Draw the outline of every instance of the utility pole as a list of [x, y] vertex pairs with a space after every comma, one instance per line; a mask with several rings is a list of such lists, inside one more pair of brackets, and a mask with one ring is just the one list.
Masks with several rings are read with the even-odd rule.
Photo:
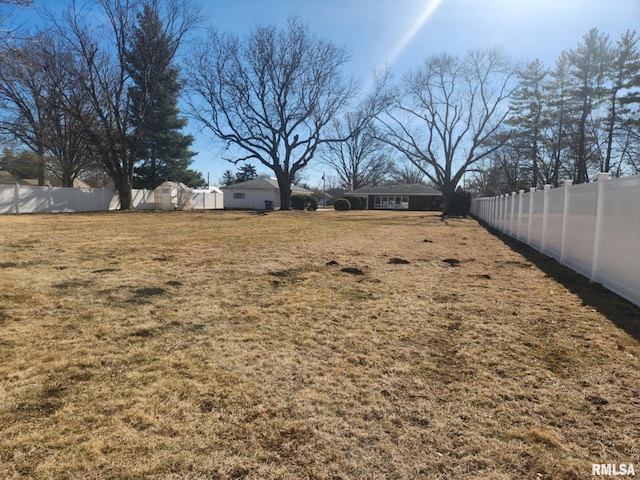
[[322, 176], [323, 182], [323, 206], [326, 207], [327, 200], [326, 195], [326, 175], [324, 171], [323, 173], [323, 178]]

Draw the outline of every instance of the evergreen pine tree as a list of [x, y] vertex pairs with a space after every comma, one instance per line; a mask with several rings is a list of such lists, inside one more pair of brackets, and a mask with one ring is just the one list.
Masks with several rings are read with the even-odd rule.
[[257, 178], [257, 174], [256, 170], [254, 166], [250, 164], [246, 164], [239, 168], [235, 176], [236, 178], [236, 183], [246, 182]]
[[575, 101], [575, 108], [573, 112], [575, 120], [575, 130], [572, 140], [572, 147], [575, 157], [575, 183], [584, 183], [589, 181], [589, 166], [596, 161], [598, 152], [596, 152], [597, 142], [592, 136], [595, 129], [591, 122], [592, 114], [597, 108], [603, 97], [605, 74], [610, 66], [610, 44], [608, 36], [593, 28], [583, 38], [583, 43], [579, 44], [577, 48], [569, 52], [569, 70], [572, 86], [571, 95]]
[[523, 71], [519, 72], [520, 86], [513, 94], [511, 104], [512, 113], [507, 123], [515, 128], [512, 137], [512, 144], [526, 155], [531, 160], [531, 186], [537, 187], [541, 184], [540, 165], [541, 160], [540, 156], [541, 144], [543, 140], [542, 129], [543, 113], [543, 83], [548, 73], [541, 60], [537, 59], [528, 63]]
[[627, 31], [621, 37], [612, 51], [611, 67], [608, 73], [608, 117], [606, 123], [606, 150], [601, 171], [609, 172], [612, 167], [612, 157], [616, 131], [624, 119], [624, 106], [633, 95], [638, 95], [638, 88], [640, 84], [640, 51], [638, 47], [639, 38], [634, 31]]
[[555, 186], [559, 185], [561, 168], [564, 159], [563, 155], [566, 149], [566, 134], [568, 94], [568, 72], [569, 58], [567, 52], [562, 52], [556, 61], [555, 68], [549, 72], [550, 80], [543, 85], [543, 92], [547, 107], [545, 115], [548, 126], [546, 137], [547, 146], [552, 163], [551, 170], [551, 179], [549, 183]]
[[133, 34], [131, 43], [126, 56], [128, 72], [134, 84], [129, 90], [130, 103], [129, 107], [133, 118], [132, 151], [139, 163], [134, 171], [134, 187], [153, 189], [166, 180], [179, 181], [191, 186], [203, 186], [206, 182], [200, 173], [188, 168], [192, 162], [192, 158], [196, 153], [188, 149], [194, 141], [193, 136], [180, 133], [187, 123], [186, 119], [179, 116], [178, 97], [181, 87], [178, 68], [172, 65], [177, 44], [163, 29], [162, 23], [154, 5], [147, 3], [138, 17], [138, 24]]

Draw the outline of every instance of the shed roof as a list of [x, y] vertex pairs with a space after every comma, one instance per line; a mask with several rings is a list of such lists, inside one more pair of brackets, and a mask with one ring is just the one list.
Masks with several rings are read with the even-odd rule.
[[349, 193], [357, 195], [396, 195], [427, 196], [442, 196], [443, 193], [429, 186], [422, 184], [397, 184], [395, 185], [389, 185], [369, 187], [363, 187]]
[[182, 191], [187, 191], [191, 190], [191, 188], [181, 182], [166, 181], [162, 183], [157, 187], [156, 186], [156, 190], [163, 188], [175, 188]]
[[[267, 189], [270, 190], [274, 189], [279, 190], [277, 179], [273, 178], [260, 177], [255, 179], [226, 186], [221, 188], [223, 190], [227, 189], [232, 190], [238, 189], [239, 190], [263, 190]], [[302, 193], [309, 194], [314, 193], [310, 191], [292, 184], [291, 187], [293, 193]]]

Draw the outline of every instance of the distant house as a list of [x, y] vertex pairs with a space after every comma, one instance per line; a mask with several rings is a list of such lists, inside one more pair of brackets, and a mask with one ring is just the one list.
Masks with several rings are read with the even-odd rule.
[[[47, 176], [45, 179], [45, 186], [58, 187], [62, 187], [62, 182], [59, 178], [52, 176]], [[27, 186], [38, 186], [40, 181], [36, 178], [37, 179], [20, 179], [18, 182], [19, 184]], [[92, 188], [89, 184], [78, 178], [73, 180], [73, 188]]]
[[401, 184], [397, 185], [390, 185], [370, 187], [363, 187], [352, 192], [349, 194], [367, 198], [367, 209], [394, 210], [412, 210], [416, 211], [435, 210], [442, 210], [443, 206], [443, 197], [441, 192], [431, 187], [421, 184]]
[[[224, 193], [224, 203], [225, 209], [248, 209], [259, 210], [280, 209], [280, 194], [277, 180], [273, 178], [265, 178], [261, 177], [250, 181], [234, 184], [220, 188]], [[305, 194], [310, 195], [314, 192], [296, 186], [292, 184], [292, 194]]]
[[343, 189], [333, 188], [325, 191], [321, 189], [317, 189], [313, 192], [318, 200], [318, 204], [322, 206], [332, 205], [335, 200], [345, 195], [347, 191]]
[[9, 172], [0, 170], [0, 184], [15, 184], [17, 180]]

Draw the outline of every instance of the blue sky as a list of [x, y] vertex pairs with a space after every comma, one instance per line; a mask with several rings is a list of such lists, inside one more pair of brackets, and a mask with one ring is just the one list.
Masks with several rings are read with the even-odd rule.
[[[365, 86], [373, 71], [388, 65], [397, 80], [405, 72], [416, 67], [429, 55], [444, 52], [462, 55], [470, 49], [498, 46], [517, 60], [540, 58], [550, 68], [562, 51], [574, 48], [591, 28], [597, 28], [615, 41], [628, 29], [640, 31], [640, 0], [321, 0], [245, 0], [221, 1], [201, 0], [202, 9], [209, 17], [209, 24], [221, 31], [235, 32], [240, 35], [248, 32], [257, 24], [283, 25], [288, 17], [296, 16], [309, 26], [313, 33], [347, 48], [353, 57], [344, 71]], [[217, 159], [220, 151], [211, 147], [206, 138], [199, 135], [194, 149], [200, 152], [193, 166], [216, 183], [226, 169], [236, 170], [233, 165]], [[330, 170], [313, 161], [303, 175], [310, 186], [319, 186], [323, 170], [330, 176]], [[259, 172], [267, 172], [263, 167], [256, 165]]]
[[[507, 54], [518, 60], [539, 58], [551, 68], [561, 51], [573, 49], [592, 27], [607, 33], [614, 42], [628, 29], [640, 31], [640, 0], [193, 0], [208, 18], [207, 25], [221, 31], [244, 35], [260, 24], [284, 25], [289, 17], [299, 17], [314, 34], [346, 48], [352, 54], [344, 72], [366, 87], [374, 71], [387, 65], [398, 80], [407, 71], [417, 67], [426, 56], [444, 52], [462, 55], [471, 49], [499, 46]], [[193, 149], [199, 152], [192, 167], [210, 178], [211, 184], [217, 184], [225, 169], [236, 170], [235, 166], [220, 159], [221, 153], [206, 132], [200, 133], [196, 124], [191, 124], [188, 131], [197, 137]], [[318, 186], [324, 170], [330, 176], [330, 170], [315, 160], [303, 173], [304, 180], [312, 186]], [[39, 6], [56, 7], [69, 1], [38, 0]], [[264, 167], [255, 163], [259, 173], [269, 173]]]

